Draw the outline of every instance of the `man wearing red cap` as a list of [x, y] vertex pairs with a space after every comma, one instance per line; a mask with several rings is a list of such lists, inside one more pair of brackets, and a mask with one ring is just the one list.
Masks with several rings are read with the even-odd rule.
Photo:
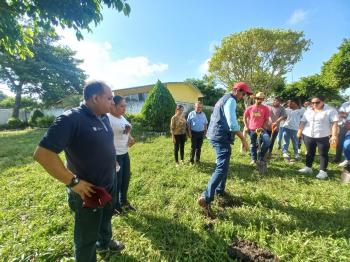
[[204, 210], [207, 216], [211, 217], [210, 203], [214, 200], [214, 195], [216, 194], [222, 197], [225, 193], [225, 188], [231, 153], [231, 144], [233, 143], [235, 135], [239, 137], [242, 143], [244, 150], [248, 150], [248, 144], [240, 129], [237, 119], [236, 113], [237, 101], [241, 100], [245, 95], [253, 94], [247, 84], [243, 82], [238, 82], [233, 87], [232, 92], [221, 97], [216, 104], [212, 113], [207, 133], [207, 137], [211, 143], [216, 153], [216, 166], [206, 189], [198, 199], [198, 203]]

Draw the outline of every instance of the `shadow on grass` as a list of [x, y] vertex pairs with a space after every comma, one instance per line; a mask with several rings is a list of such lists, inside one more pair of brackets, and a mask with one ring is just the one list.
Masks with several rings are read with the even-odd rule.
[[192, 261], [200, 261], [205, 257], [211, 260], [221, 261], [228, 260], [226, 253], [227, 243], [215, 233], [212, 230], [212, 226], [210, 224], [203, 224], [203, 228], [210, 237], [199, 234], [184, 224], [178, 222], [173, 218], [168, 218], [160, 217], [144, 213], [141, 217], [133, 217], [131, 216], [125, 221], [135, 229], [145, 235], [159, 251], [162, 257], [166, 261], [182, 261], [186, 258], [191, 258]]
[[297, 230], [300, 232], [309, 231], [318, 236], [329, 236], [335, 238], [348, 238], [350, 234], [350, 208], [342, 208], [335, 211], [323, 210], [315, 208], [308, 208], [291, 206], [288, 202], [282, 203], [264, 194], [262, 194], [254, 198], [248, 197], [231, 196], [236, 202], [243, 203], [243, 205], [247, 205], [256, 206], [257, 204], [271, 210], [276, 210], [282, 213], [284, 213], [292, 217], [293, 219], [286, 221], [280, 220], [275, 218], [271, 219], [261, 218], [252, 218], [245, 216], [244, 217], [237, 214], [234, 215], [234, 219], [235, 223], [240, 223], [241, 225], [248, 226], [252, 224], [259, 228], [261, 227], [263, 221], [266, 226], [267, 224], [267, 230], [272, 234], [277, 228], [280, 233], [286, 233]]

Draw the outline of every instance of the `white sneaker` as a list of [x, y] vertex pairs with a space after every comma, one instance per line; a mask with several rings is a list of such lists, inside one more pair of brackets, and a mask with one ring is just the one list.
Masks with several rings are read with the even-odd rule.
[[341, 167], [345, 167], [350, 163], [348, 162], [350, 161], [346, 160], [342, 162], [337, 166]]
[[290, 156], [286, 153], [283, 153], [283, 158], [287, 161], [291, 160], [290, 159]]
[[312, 173], [312, 168], [306, 166], [304, 167], [303, 168], [298, 170], [298, 172], [306, 174], [307, 173]]
[[298, 154], [302, 153], [301, 152], [300, 148], [299, 150], [298, 148]]
[[296, 154], [294, 158], [296, 159], [294, 160], [299, 160], [300, 159], [300, 155], [298, 154]]
[[322, 170], [320, 170], [318, 174], [316, 176], [317, 179], [326, 179], [328, 176], [326, 172]]

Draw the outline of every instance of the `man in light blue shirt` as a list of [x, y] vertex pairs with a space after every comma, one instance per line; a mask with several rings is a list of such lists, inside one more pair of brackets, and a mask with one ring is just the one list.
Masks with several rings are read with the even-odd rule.
[[208, 123], [207, 118], [204, 112], [202, 112], [202, 107], [203, 107], [202, 103], [198, 101], [198, 102], [195, 103], [195, 110], [190, 112], [187, 119], [189, 136], [191, 137], [191, 146], [190, 163], [193, 164], [194, 162], [199, 163], [200, 161], [201, 148], [203, 143], [203, 140], [207, 130], [207, 127]]

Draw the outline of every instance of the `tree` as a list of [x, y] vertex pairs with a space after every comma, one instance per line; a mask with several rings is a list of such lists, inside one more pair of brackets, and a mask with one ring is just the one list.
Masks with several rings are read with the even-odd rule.
[[32, 96], [36, 96], [40, 99], [47, 105], [54, 104], [64, 96], [82, 93], [82, 87], [85, 80], [86, 76], [82, 70], [78, 68], [82, 61], [74, 58], [75, 53], [67, 47], [58, 46], [56, 42], [58, 38], [45, 32], [36, 35], [33, 44], [29, 46], [33, 52], [33, 56], [23, 60], [18, 56], [14, 56], [2, 53], [0, 53], [0, 81], [7, 85], [15, 95], [15, 103], [13, 113], [13, 117], [17, 118], [21, 104], [22, 95], [25, 94]]
[[324, 63], [322, 67], [321, 72], [322, 79], [325, 85], [329, 86], [336, 89], [341, 89], [345, 90], [345, 89], [350, 87], [350, 39], [345, 39], [342, 44], [338, 48], [338, 52], [332, 55], [330, 59]]
[[171, 94], [167, 88], [158, 80], [147, 97], [145, 102], [142, 108], [141, 113], [145, 121], [152, 131], [163, 132], [170, 129], [169, 128], [171, 118], [174, 114], [176, 107], [175, 102]]
[[82, 39], [81, 29], [85, 29], [90, 32], [91, 30], [90, 23], [94, 22], [95, 26], [101, 22], [103, 18], [102, 13], [102, 8], [104, 3], [109, 8], [117, 9], [119, 12], [123, 11], [124, 15], [129, 15], [130, 11], [130, 7], [126, 0], [80, 0], [72, 1], [22, 0], [15, 0], [7, 1], [1, 0], [0, 5], [0, 52], [12, 55], [17, 55], [23, 58], [33, 55], [32, 45], [35, 35], [44, 29], [53, 31], [56, 26], [72, 28], [75, 30], [77, 38]]
[[225, 92], [225, 90], [221, 88], [216, 87], [216, 83], [213, 77], [205, 75], [202, 79], [193, 79], [195, 78], [186, 79], [185, 81], [190, 83], [192, 84], [200, 90], [204, 96], [204, 103], [205, 105], [214, 106], [215, 104], [218, 100]]
[[7, 96], [0, 90], [0, 101], [4, 100]]
[[285, 101], [289, 99], [295, 98], [299, 98], [299, 103], [301, 104], [313, 97], [315, 95], [320, 95], [326, 98], [327, 103], [336, 104], [338, 100], [338, 104], [341, 100], [342, 102], [342, 98], [339, 94], [339, 90], [336, 88], [325, 86], [322, 80], [320, 75], [317, 74], [306, 77], [303, 77], [298, 81], [288, 85], [284, 89], [280, 89], [279, 92], [276, 92], [276, 95], [281, 96]]
[[[28, 108], [32, 109], [33, 108], [37, 108], [39, 105], [39, 103], [35, 100], [29, 97], [23, 97], [21, 100], [21, 104], [20, 108]], [[1, 100], [0, 101], [0, 108], [14, 108], [15, 102], [15, 98], [13, 97], [6, 97], [5, 99]]]
[[216, 47], [215, 51], [209, 62], [209, 71], [228, 88], [238, 81], [243, 81], [248, 83], [254, 92], [258, 90], [266, 92], [268, 94], [272, 92], [276, 86], [281, 85], [284, 81], [285, 74], [292, 69], [294, 64], [300, 60], [303, 52], [308, 50], [311, 42], [305, 39], [303, 32], [297, 32], [290, 30], [284, 30], [276, 29], [272, 30], [260, 28], [254, 28], [243, 32], [232, 34], [222, 39], [220, 47]]

